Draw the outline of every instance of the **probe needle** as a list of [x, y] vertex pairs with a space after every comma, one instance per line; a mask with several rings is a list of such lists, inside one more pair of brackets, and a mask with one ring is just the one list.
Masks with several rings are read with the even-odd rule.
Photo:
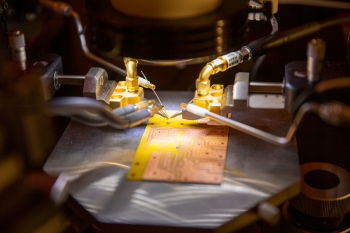
[[[154, 93], [158, 100], [161, 105], [164, 106], [161, 101], [159, 97], [156, 93], [154, 89], [151, 89]], [[169, 117], [166, 111], [164, 110], [159, 111], [161, 112], [165, 115], [168, 120], [169, 118]], [[148, 80], [142, 70], [141, 72], [142, 74], [146, 80]]]
[[[173, 118], [174, 118], [182, 114], [182, 109], [179, 110], [173, 114], [170, 118], [170, 119]], [[187, 104], [190, 104], [193, 100], [194, 99], [190, 100]]]

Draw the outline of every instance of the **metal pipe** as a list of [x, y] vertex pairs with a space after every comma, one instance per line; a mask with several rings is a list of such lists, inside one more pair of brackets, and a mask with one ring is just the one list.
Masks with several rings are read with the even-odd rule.
[[89, 58], [107, 67], [121, 75], [126, 76], [126, 71], [106, 61], [95, 55], [90, 52], [87, 46], [85, 37], [82, 24], [79, 16], [75, 11], [71, 9], [69, 12], [69, 15], [73, 17], [75, 21], [76, 26], [78, 31], [79, 38], [81, 43], [81, 47], [85, 55]]
[[319, 104], [315, 103], [306, 103], [301, 106], [296, 116], [285, 137], [280, 137], [263, 131], [236, 121], [211, 112], [203, 108], [197, 106], [193, 104], [189, 104], [181, 103], [181, 108], [186, 110], [192, 113], [202, 117], [208, 117], [216, 121], [235, 129], [255, 137], [276, 145], [288, 145], [291, 141], [302, 119], [307, 113], [312, 112], [317, 114], [319, 109]]

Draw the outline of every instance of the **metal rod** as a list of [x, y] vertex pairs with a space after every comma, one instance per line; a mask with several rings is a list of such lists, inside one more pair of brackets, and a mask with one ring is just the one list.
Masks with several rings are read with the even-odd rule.
[[259, 93], [276, 94], [282, 94], [283, 92], [283, 83], [262, 82], [261, 82], [250, 82], [249, 85], [249, 93]]
[[84, 85], [85, 77], [86, 76], [69, 75], [55, 75], [54, 80], [55, 78], [55, 84], [64, 85]]

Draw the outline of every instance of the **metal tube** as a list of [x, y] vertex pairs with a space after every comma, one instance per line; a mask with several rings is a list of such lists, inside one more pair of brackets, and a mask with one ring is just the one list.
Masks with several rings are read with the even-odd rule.
[[85, 55], [89, 58], [107, 67], [121, 75], [126, 76], [126, 71], [106, 61], [91, 53], [88, 48], [86, 42], [82, 24], [79, 16], [74, 10], [70, 10], [69, 13], [69, 15], [73, 17], [77, 28], [79, 37], [81, 44], [82, 49]]
[[[79, 16], [75, 11], [71, 9], [68, 14], [74, 18], [81, 44], [81, 47], [85, 55], [86, 56], [91, 59], [105, 66], [119, 74], [123, 76], [126, 76], [126, 71], [118, 67], [95, 55], [90, 52], [87, 46], [85, 37], [81, 21]], [[140, 85], [146, 88], [155, 89], [155, 86], [149, 82], [150, 81], [144, 79], [141, 77], [137, 76], [138, 78], [139, 85]]]
[[244, 124], [234, 120], [229, 119], [220, 115], [213, 113], [207, 110], [192, 104], [186, 104], [182, 103], [180, 106], [181, 108], [200, 116], [204, 117], [208, 117], [216, 121], [235, 129], [255, 137], [276, 145], [282, 145], [280, 146], [288, 145], [291, 141], [302, 119], [307, 113], [312, 112], [317, 114], [319, 109], [319, 104], [315, 103], [306, 103], [301, 106], [295, 117], [293, 122], [288, 131], [285, 137], [278, 136], [265, 132], [261, 130]]

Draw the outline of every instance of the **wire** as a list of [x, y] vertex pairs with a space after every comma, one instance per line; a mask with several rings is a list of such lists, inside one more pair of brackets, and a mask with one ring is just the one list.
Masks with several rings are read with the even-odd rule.
[[[250, 78], [251, 80], [255, 80], [257, 73], [266, 56], [266, 54], [265, 54], [261, 56], [256, 60], [254, 65], [250, 73]], [[279, 29], [277, 20], [273, 14], [270, 19], [271, 24], [272, 28], [272, 30], [270, 34], [272, 35], [278, 32]]]
[[318, 0], [279, 0], [279, 4], [287, 4], [304, 5], [320, 7], [332, 8], [341, 9], [350, 9], [350, 3], [343, 2], [337, 1]]
[[87, 125], [96, 127], [108, 125], [118, 129], [124, 129], [132, 127], [142, 123], [150, 118], [151, 116], [147, 109], [143, 109], [139, 111], [127, 114], [122, 117], [118, 115], [113, 114], [112, 109], [108, 106], [98, 101], [89, 98], [83, 97], [64, 97], [60, 98], [57, 98], [47, 102], [47, 106], [50, 113], [70, 117], [79, 122]]
[[350, 21], [350, 17], [349, 16], [345, 17], [339, 18], [324, 21], [320, 22], [313, 22], [294, 28], [284, 32], [281, 32], [261, 38], [250, 43], [243, 48], [247, 48], [250, 52], [252, 57], [263, 55], [272, 50], [280, 47], [291, 42], [312, 34], [317, 32], [324, 28]]

